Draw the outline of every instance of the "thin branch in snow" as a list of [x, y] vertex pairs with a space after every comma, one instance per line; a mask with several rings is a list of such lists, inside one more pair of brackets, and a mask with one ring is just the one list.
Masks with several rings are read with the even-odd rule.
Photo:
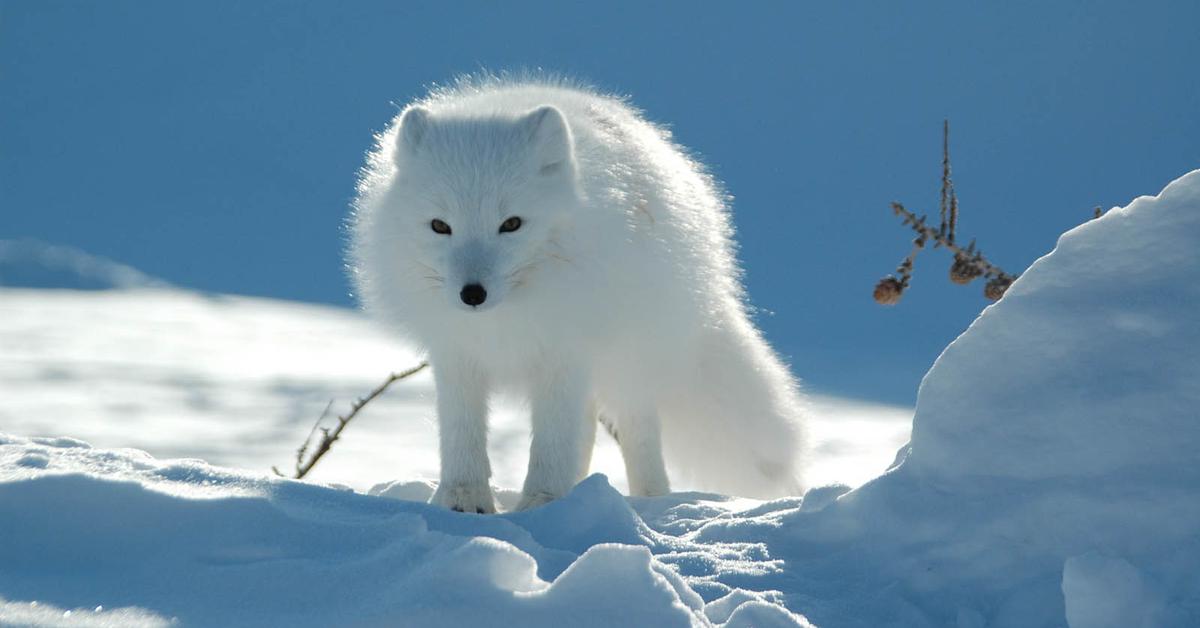
[[[350, 411], [345, 415], [337, 415], [337, 424], [331, 428], [320, 426], [328, 414], [333, 402], [331, 400], [314, 425], [308, 436], [297, 452], [293, 479], [302, 479], [328, 451], [339, 438], [343, 430], [362, 408], [384, 392], [392, 383], [414, 375], [428, 366], [428, 362], [422, 362], [416, 366], [402, 372], [390, 374], [387, 379], [365, 396], [357, 399], [352, 403]], [[310, 445], [319, 430], [320, 438], [312, 449], [312, 454], [308, 455]], [[272, 471], [280, 476], [285, 476], [277, 467], [273, 466]]]

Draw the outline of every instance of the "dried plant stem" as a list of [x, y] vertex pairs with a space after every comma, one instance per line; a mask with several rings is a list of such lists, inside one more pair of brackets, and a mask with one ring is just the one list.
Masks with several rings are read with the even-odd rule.
[[989, 279], [984, 289], [984, 296], [991, 300], [998, 300], [1016, 278], [988, 261], [976, 248], [974, 239], [965, 249], [956, 245], [956, 235], [958, 212], [958, 203], [953, 181], [949, 148], [949, 120], [943, 120], [943, 145], [942, 182], [940, 198], [940, 224], [936, 229], [926, 224], [927, 216], [919, 216], [907, 210], [899, 202], [893, 202], [892, 207], [895, 214], [902, 217], [903, 224], [910, 226], [918, 235], [913, 241], [913, 248], [896, 269], [896, 274], [885, 277], [875, 285], [874, 298], [879, 304], [892, 305], [897, 304], [911, 281], [915, 258], [928, 241], [932, 240], [934, 248], [944, 246], [955, 255], [949, 274], [952, 282], [959, 284], [966, 284], [981, 276]]
[[[428, 362], [422, 362], [416, 366], [402, 372], [390, 374], [388, 378], [364, 397], [358, 398], [352, 403], [350, 412], [337, 417], [337, 425], [331, 428], [320, 427], [321, 423], [328, 414], [332, 401], [326, 407], [297, 453], [293, 479], [300, 479], [307, 475], [318, 461], [328, 452], [343, 430], [362, 408], [384, 392], [392, 383], [414, 375], [428, 366]], [[320, 437], [312, 451], [311, 456], [307, 456], [313, 437], [319, 431]], [[271, 468], [279, 476], [285, 475], [276, 467]]]
[[939, 232], [945, 235], [945, 240], [954, 243], [957, 219], [957, 199], [951, 175], [951, 165], [948, 139], [949, 133], [948, 118], [943, 121], [943, 161], [942, 184], [940, 198], [940, 213], [941, 223]]
[[901, 203], [893, 202], [891, 206], [895, 214], [902, 217], [902, 223], [911, 227], [918, 235], [917, 241], [921, 243], [916, 246], [914, 250], [901, 266], [907, 265], [911, 273], [912, 259], [918, 249], [922, 248], [925, 240], [933, 240], [936, 246], [943, 246], [955, 254], [956, 260], [962, 260], [979, 272], [977, 276], [1000, 279], [1014, 280], [1016, 278], [990, 262], [976, 249], [974, 240], [965, 248], [960, 247], [940, 231], [928, 226], [924, 216], [919, 217], [904, 207]]

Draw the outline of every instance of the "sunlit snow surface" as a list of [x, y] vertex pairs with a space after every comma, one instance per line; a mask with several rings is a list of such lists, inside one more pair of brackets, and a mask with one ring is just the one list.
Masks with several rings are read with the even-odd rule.
[[[267, 472], [273, 464], [290, 470], [298, 446], [330, 400], [332, 413], [345, 413], [355, 397], [366, 394], [389, 374], [418, 364], [419, 358], [360, 314], [339, 308], [246, 297], [208, 296], [177, 290], [122, 290], [86, 292], [0, 288], [0, 383], [8, 394], [0, 409], [0, 431], [31, 436], [69, 435], [101, 447], [134, 447], [161, 457], [193, 457], [226, 466]], [[431, 377], [425, 372], [396, 384], [359, 414], [330, 454], [314, 470], [310, 478], [364, 489], [386, 480], [439, 477]], [[836, 482], [857, 485], [882, 472], [908, 438], [912, 410], [828, 397], [814, 398], [814, 460], [809, 471], [809, 484]], [[489, 432], [496, 485], [520, 488], [527, 461], [529, 423], [521, 405], [500, 399]], [[592, 469], [608, 474], [617, 488], [625, 490], [624, 469], [615, 443], [601, 431]]]
[[[659, 498], [626, 499], [601, 475], [591, 476], [565, 498], [530, 512], [489, 516], [454, 513], [422, 503], [436, 470], [427, 375], [401, 384], [353, 425], [314, 479], [354, 486], [358, 491], [271, 477], [263, 468], [288, 461], [298, 439], [331, 396], [342, 403], [415, 360], [349, 312], [255, 300], [147, 290], [96, 294], [0, 291], [0, 429], [23, 436], [0, 436], [0, 624], [24, 625], [367, 626], [755, 626], [1026, 628], [1179, 627], [1200, 625], [1200, 350], [1200, 177], [1200, 170], [1068, 233], [940, 356], [921, 385], [910, 445], [890, 471], [858, 487], [820, 487], [803, 496], [762, 503], [686, 491]], [[905, 432], [903, 411], [817, 399], [812, 479], [856, 484], [886, 467]], [[498, 485], [518, 485], [527, 435], [516, 413], [501, 403], [493, 438]], [[607, 441], [596, 465], [619, 481], [620, 464]], [[201, 456], [241, 471], [167, 456]]]
[[[760, 544], [690, 541], [685, 534], [659, 534], [647, 524], [681, 525], [676, 516], [657, 511], [673, 498], [708, 518], [720, 510], [724, 497], [693, 494], [642, 502], [653, 511], [643, 519], [600, 475], [588, 479], [565, 498], [537, 511], [499, 516], [463, 515], [443, 508], [213, 467], [195, 460], [158, 461], [136, 450], [97, 450], [70, 439], [28, 439], [0, 436], [0, 532], [7, 541], [0, 551], [0, 624], [159, 625], [172, 620], [195, 626], [705, 626], [797, 626], [805, 622], [782, 608], [779, 594], [736, 591], [715, 579], [773, 577], [783, 571]], [[707, 606], [698, 591], [722, 603]]]

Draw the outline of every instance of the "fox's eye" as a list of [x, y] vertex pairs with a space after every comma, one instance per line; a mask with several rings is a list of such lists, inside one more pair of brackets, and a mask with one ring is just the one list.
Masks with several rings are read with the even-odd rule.
[[499, 228], [500, 233], [514, 232], [520, 228], [522, 224], [522, 218], [514, 216], [503, 221]]
[[433, 219], [430, 224], [433, 231], [439, 234], [446, 235], [450, 235], [452, 231], [450, 225], [439, 219]]

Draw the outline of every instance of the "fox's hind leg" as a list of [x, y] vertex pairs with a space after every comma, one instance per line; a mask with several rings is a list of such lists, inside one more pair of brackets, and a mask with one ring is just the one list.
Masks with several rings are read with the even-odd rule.
[[662, 452], [660, 417], [649, 403], [641, 406], [606, 411], [600, 417], [600, 421], [619, 444], [624, 460], [631, 496], [657, 496], [671, 492]]

